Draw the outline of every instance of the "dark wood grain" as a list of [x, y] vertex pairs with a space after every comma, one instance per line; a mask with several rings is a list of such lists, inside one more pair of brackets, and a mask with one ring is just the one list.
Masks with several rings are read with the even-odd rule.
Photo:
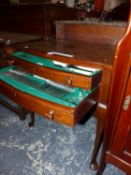
[[47, 39], [47, 38], [55, 35], [55, 27], [54, 22], [55, 20], [70, 19], [76, 19], [76, 15], [75, 10], [72, 9], [60, 4], [49, 4], [45, 3], [47, 4], [39, 4], [19, 5], [12, 5], [0, 6], [0, 22], [1, 20], [0, 30], [5, 31], [30, 34], [35, 34], [40, 35]]
[[131, 127], [131, 121], [130, 117], [131, 109], [131, 104], [129, 103], [127, 110], [126, 108], [125, 110], [123, 106], [127, 97], [127, 96], [131, 96], [131, 54], [130, 56], [131, 50], [131, 12], [130, 15], [126, 32], [124, 36], [118, 44], [116, 49], [115, 56], [115, 61], [113, 71], [113, 75], [110, 90], [109, 101], [109, 105], [105, 129], [103, 150], [102, 155], [101, 162], [97, 175], [101, 175], [103, 172], [106, 163], [111, 163], [124, 171], [128, 174], [131, 174], [131, 143], [130, 145], [131, 133], [130, 129]]

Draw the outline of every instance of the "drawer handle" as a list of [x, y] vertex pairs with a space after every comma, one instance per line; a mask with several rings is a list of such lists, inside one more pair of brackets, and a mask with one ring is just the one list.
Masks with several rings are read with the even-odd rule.
[[68, 79], [67, 82], [68, 85], [71, 85], [72, 83], [72, 79]]
[[46, 117], [52, 120], [54, 115], [54, 112], [55, 111], [51, 110], [49, 111], [45, 114], [45, 118]]
[[33, 67], [33, 71], [37, 70], [35, 69], [37, 68]]

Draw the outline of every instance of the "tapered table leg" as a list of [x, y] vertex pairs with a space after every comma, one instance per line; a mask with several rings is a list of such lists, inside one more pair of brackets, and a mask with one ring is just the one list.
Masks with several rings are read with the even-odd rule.
[[34, 112], [30, 112], [31, 121], [30, 121], [28, 125], [30, 126], [28, 127], [33, 127], [35, 123], [35, 116]]
[[105, 118], [105, 110], [99, 108], [98, 110], [99, 110], [97, 114], [98, 114], [97, 119], [96, 135], [94, 147], [93, 152], [92, 159], [90, 165], [91, 169], [94, 170], [98, 169], [98, 165], [97, 161], [96, 161], [99, 150], [103, 139], [104, 128]]
[[106, 155], [102, 153], [101, 159], [100, 162], [98, 169], [96, 173], [96, 175], [102, 175], [106, 165]]
[[26, 109], [23, 107], [19, 105], [18, 107], [18, 111], [17, 114], [18, 114], [21, 121], [25, 120], [26, 118], [27, 113], [28, 113]]

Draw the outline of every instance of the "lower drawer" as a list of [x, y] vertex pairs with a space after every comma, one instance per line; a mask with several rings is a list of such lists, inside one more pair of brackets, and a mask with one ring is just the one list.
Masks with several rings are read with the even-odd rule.
[[70, 107], [61, 105], [50, 101], [39, 98], [29, 94], [23, 92], [19, 90], [18, 90], [2, 81], [0, 81], [0, 89], [1, 93], [2, 93], [15, 102], [19, 104], [29, 110], [33, 112], [39, 113], [41, 115], [52, 120], [68, 125], [72, 127], [83, 118], [84, 115], [97, 103], [99, 91], [99, 87], [98, 87], [78, 104], [75, 108]]

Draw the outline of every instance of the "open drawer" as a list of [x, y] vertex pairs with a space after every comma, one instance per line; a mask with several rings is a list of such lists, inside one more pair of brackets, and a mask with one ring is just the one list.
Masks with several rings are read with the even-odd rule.
[[12, 59], [14, 60], [14, 64], [23, 68], [27, 71], [33, 74], [36, 74], [43, 77], [60, 83], [69, 86], [78, 87], [83, 88], [89, 90], [91, 90], [97, 87], [101, 81], [102, 74], [101, 70], [97, 69], [90, 68], [79, 66], [72, 65], [57, 61], [48, 59], [49, 58], [44, 58], [37, 55], [32, 54], [28, 52], [19, 51], [15, 51], [11, 53]]
[[66, 124], [70, 126], [74, 126], [97, 102], [99, 93], [99, 86], [98, 86], [92, 90], [82, 89], [84, 88], [72, 87], [66, 86], [45, 78], [39, 76], [34, 74], [29, 73], [24, 70], [15, 66], [9, 66], [11, 67], [4, 68], [0, 70], [0, 87], [1, 87], [0, 91], [4, 94], [9, 98], [11, 99], [22, 106], [31, 111], [36, 112], [52, 120], [58, 121], [58, 122]]

